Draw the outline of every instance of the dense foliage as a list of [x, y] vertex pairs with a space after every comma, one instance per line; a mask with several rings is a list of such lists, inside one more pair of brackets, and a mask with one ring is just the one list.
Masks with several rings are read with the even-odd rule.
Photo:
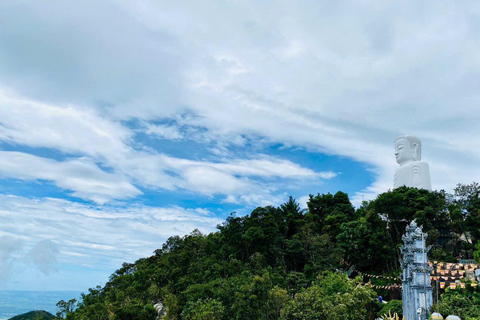
[[465, 320], [480, 320], [480, 291], [475, 288], [468, 287], [464, 290], [451, 290], [447, 289], [445, 293], [442, 295], [442, 299], [435, 308], [437, 310], [444, 315], [456, 315]]
[[46, 311], [40, 310], [36, 310], [38, 311], [31, 311], [11, 318], [8, 320], [45, 320], [56, 319], [53, 315]]
[[[141, 259], [133, 263], [126, 263], [112, 275], [104, 287], [91, 288], [79, 301], [59, 301], [57, 317], [72, 320], [127, 319], [152, 320], [158, 315], [153, 305], [160, 301], [166, 308], [165, 320], [216, 319], [220, 320], [241, 319], [261, 320], [266, 319], [375, 319], [382, 306], [374, 299], [379, 295], [399, 298], [386, 290], [375, 291], [365, 283], [370, 279], [348, 279], [345, 272], [353, 266], [364, 273], [399, 275], [399, 250], [406, 225], [415, 219], [429, 235], [429, 244], [433, 244], [432, 259], [453, 260], [460, 255], [473, 258], [476, 244], [480, 238], [480, 186], [475, 184], [459, 185], [454, 195], [402, 187], [380, 195], [373, 201], [365, 202], [355, 210], [346, 193], [309, 195], [308, 209], [302, 210], [293, 198], [279, 207], [258, 207], [249, 215], [239, 218], [233, 214], [220, 225], [217, 232], [205, 235], [196, 230], [184, 237], [173, 236], [150, 257]], [[393, 310], [399, 310], [399, 303], [395, 302], [389, 306]], [[444, 301], [456, 299], [456, 296], [445, 295]], [[478, 304], [480, 298], [472, 295], [473, 301]]]
[[381, 310], [377, 313], [378, 317], [386, 318], [385, 317], [385, 315], [389, 315], [388, 316], [397, 314], [400, 319], [403, 317], [403, 309], [402, 302], [403, 301], [394, 299], [389, 301], [387, 302], [389, 303], [384, 304]]

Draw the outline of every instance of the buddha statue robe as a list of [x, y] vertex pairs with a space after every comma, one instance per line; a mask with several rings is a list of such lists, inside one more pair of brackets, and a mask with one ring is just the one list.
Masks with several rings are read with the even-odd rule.
[[412, 161], [414, 162], [407, 163], [399, 167], [396, 171], [394, 177], [394, 188], [397, 188], [401, 186], [414, 187], [428, 190], [432, 190], [428, 163], [423, 161]]

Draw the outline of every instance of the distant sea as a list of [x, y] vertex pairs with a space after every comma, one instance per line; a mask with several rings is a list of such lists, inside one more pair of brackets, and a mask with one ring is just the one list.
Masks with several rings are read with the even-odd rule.
[[81, 293], [76, 291], [28, 291], [0, 290], [0, 320], [5, 320], [20, 314], [35, 310], [45, 310], [55, 315], [57, 311], [56, 305], [58, 301], [63, 300], [67, 301], [71, 299], [79, 300]]

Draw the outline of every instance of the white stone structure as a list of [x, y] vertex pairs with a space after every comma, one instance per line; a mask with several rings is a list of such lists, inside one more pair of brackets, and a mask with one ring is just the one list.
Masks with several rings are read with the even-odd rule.
[[442, 315], [440, 313], [436, 312], [434, 312], [433, 314], [432, 312], [431, 319], [434, 320], [442, 320], [444, 319]]
[[425, 248], [425, 243], [427, 236], [417, 225], [414, 220], [406, 229], [406, 234], [402, 237], [404, 244], [401, 248], [403, 259], [400, 260], [403, 271], [402, 276], [402, 287], [403, 313], [406, 320], [424, 320], [428, 319], [428, 314], [433, 304], [432, 287], [430, 283], [430, 274], [433, 268], [428, 265], [427, 254], [430, 248]]
[[154, 303], [154, 307], [157, 312], [157, 316], [155, 320], [162, 320], [166, 313], [166, 309], [162, 302], [158, 301]]
[[397, 188], [401, 186], [414, 187], [432, 191], [429, 167], [428, 162], [421, 161], [421, 141], [417, 138], [413, 136], [403, 136], [395, 139], [395, 152], [396, 160], [400, 167], [396, 170], [394, 178], [394, 188]]
[[[442, 315], [439, 313], [435, 313], [437, 312], [433, 313], [432, 312], [431, 319], [434, 320], [442, 320], [444, 319]], [[461, 318], [455, 315], [450, 315], [444, 320], [461, 320]]]

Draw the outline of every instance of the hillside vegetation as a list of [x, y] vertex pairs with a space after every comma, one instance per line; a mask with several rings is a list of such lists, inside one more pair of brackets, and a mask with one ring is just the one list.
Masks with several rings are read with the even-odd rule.
[[[428, 244], [434, 245], [429, 254], [431, 259], [454, 262], [458, 256], [473, 257], [480, 235], [480, 186], [474, 183], [470, 185], [459, 185], [453, 196], [442, 191], [434, 192], [403, 187], [380, 195], [373, 201], [365, 202], [355, 210], [346, 193], [309, 195], [308, 210], [302, 210], [293, 198], [279, 207], [258, 207], [249, 215], [242, 217], [231, 214], [215, 233], [203, 234], [196, 230], [184, 237], [173, 236], [151, 256], [132, 263], [125, 263], [114, 273], [103, 287], [90, 288], [80, 301], [60, 301], [58, 317], [73, 320], [127, 319], [152, 320], [158, 315], [153, 305], [160, 301], [166, 308], [165, 320], [204, 320], [329, 319], [375, 319], [381, 307], [375, 298], [381, 295], [390, 299], [400, 297], [399, 290], [375, 289], [361, 282], [366, 279], [348, 279], [345, 273], [352, 266], [364, 273], [394, 276], [399, 274], [399, 250], [406, 225], [415, 219], [429, 235]], [[473, 308], [464, 310], [459, 302], [459, 313], [480, 317], [480, 313]], [[479, 294], [472, 287], [470, 300], [474, 305]], [[385, 284], [387, 280], [373, 278], [372, 284]], [[455, 294], [447, 294], [444, 298], [458, 300]]]
[[33, 311], [18, 315], [9, 319], [10, 320], [46, 320], [55, 319], [55, 316], [46, 311], [40, 310], [36, 311]]

